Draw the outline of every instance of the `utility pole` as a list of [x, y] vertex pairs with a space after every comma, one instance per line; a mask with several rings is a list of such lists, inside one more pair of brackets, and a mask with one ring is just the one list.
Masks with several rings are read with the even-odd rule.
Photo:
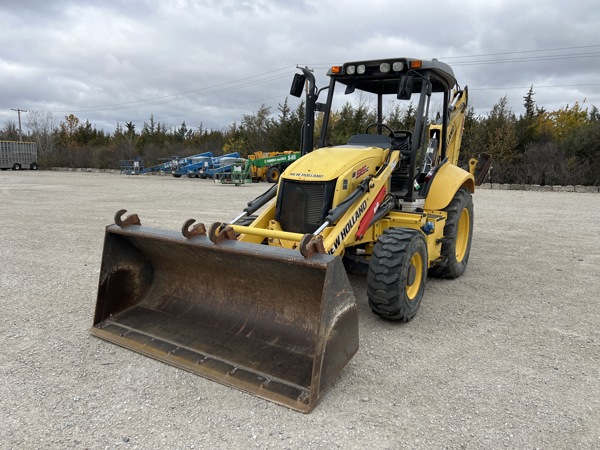
[[20, 142], [22, 142], [22, 138], [21, 121], [21, 112], [28, 112], [27, 110], [17, 109], [11, 108], [12, 110], [17, 112], [18, 113], [19, 131], [19, 138]]

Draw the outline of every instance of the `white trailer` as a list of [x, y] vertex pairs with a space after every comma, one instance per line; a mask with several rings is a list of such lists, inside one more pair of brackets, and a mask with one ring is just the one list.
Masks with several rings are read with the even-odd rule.
[[37, 170], [37, 148], [35, 143], [31, 142], [5, 141], [0, 141], [0, 169], [5, 170], [9, 169], [16, 170], [26, 169]]

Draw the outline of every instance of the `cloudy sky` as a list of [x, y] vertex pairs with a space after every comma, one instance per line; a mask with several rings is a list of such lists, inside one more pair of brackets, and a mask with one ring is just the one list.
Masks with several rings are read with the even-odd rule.
[[[551, 111], [578, 102], [600, 107], [600, 11], [597, 1], [585, 0], [446, 0], [442, 1], [342, 0], [114, 0], [92, 1], [28, 0], [0, 0], [0, 126], [18, 119], [15, 110], [50, 111], [57, 122], [71, 114], [111, 133], [117, 123], [134, 122], [139, 130], [152, 114], [155, 120], [174, 127], [185, 121], [188, 127], [223, 129], [266, 104], [276, 114], [278, 105], [286, 98], [296, 65], [306, 65], [315, 69], [318, 87], [326, 84], [327, 67], [347, 61], [403, 56], [442, 60], [453, 66], [459, 84], [469, 86], [471, 104], [483, 115], [505, 94], [517, 115], [522, 111], [523, 96], [533, 84], [537, 104]], [[290, 96], [289, 103], [294, 108], [299, 100]]]

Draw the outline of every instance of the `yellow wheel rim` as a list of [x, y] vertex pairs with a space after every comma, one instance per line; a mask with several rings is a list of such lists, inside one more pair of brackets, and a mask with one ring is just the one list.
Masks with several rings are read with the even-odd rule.
[[470, 220], [469, 211], [465, 207], [461, 213], [458, 223], [456, 234], [455, 250], [455, 254], [457, 262], [462, 262], [466, 254], [469, 240], [470, 230]]
[[406, 289], [406, 294], [409, 300], [411, 301], [415, 299], [420, 289], [422, 283], [423, 265], [424, 264], [423, 259], [420, 253], [415, 253], [412, 257], [410, 262], [410, 266], [408, 270], [407, 282]]

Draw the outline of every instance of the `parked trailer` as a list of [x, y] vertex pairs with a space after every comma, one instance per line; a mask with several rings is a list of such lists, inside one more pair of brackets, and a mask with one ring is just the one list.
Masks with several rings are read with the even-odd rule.
[[37, 161], [37, 148], [35, 143], [31, 142], [3, 141], [0, 141], [0, 169], [5, 170], [9, 169], [16, 170], [26, 169], [37, 170], [38, 166]]

